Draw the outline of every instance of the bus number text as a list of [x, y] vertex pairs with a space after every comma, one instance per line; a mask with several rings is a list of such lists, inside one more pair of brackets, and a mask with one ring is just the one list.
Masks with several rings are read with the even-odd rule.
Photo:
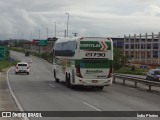
[[86, 53], [86, 55], [84, 56], [89, 57], [105, 57], [105, 53]]

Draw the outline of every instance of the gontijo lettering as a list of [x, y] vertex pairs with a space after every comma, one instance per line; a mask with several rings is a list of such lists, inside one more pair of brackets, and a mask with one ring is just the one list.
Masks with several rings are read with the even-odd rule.
[[80, 44], [80, 47], [101, 47], [101, 45], [99, 44]]
[[80, 41], [80, 49], [83, 50], [97, 50], [95, 51], [99, 50], [97, 51], [103, 51], [110, 50], [111, 49], [111, 45], [110, 42], [100, 41]]

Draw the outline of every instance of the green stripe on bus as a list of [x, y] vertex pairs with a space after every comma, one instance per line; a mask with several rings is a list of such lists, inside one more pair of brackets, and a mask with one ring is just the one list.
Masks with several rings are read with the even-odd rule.
[[96, 63], [89, 62], [87, 63], [82, 61], [84, 60], [76, 60], [75, 62], [75, 66], [76, 66], [80, 65], [82, 69], [83, 68], [110, 68], [112, 65], [112, 60], [106, 60], [106, 64], [103, 60], [102, 64], [100, 61], [99, 63], [97, 59]]
[[80, 41], [80, 50], [100, 50], [104, 48], [105, 49], [106, 47], [106, 50], [111, 50], [111, 43], [110, 42], [100, 41]]

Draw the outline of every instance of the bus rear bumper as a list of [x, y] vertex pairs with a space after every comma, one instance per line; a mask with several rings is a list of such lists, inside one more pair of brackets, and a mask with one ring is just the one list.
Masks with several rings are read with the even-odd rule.
[[91, 79], [79, 79], [76, 84], [72, 84], [74, 85], [78, 85], [87, 86], [108, 86], [112, 85], [112, 78], [107, 78], [109, 79], [102, 79], [98, 80], [94, 79], [95, 80]]

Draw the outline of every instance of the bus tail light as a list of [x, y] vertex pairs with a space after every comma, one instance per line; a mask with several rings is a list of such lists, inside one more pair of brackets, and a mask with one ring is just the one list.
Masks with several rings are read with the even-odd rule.
[[82, 78], [83, 78], [80, 71], [80, 66], [79, 64], [76, 68], [76, 76]]
[[107, 78], [111, 78], [112, 76], [112, 67], [111, 65], [109, 72], [109, 73], [107, 77]]

